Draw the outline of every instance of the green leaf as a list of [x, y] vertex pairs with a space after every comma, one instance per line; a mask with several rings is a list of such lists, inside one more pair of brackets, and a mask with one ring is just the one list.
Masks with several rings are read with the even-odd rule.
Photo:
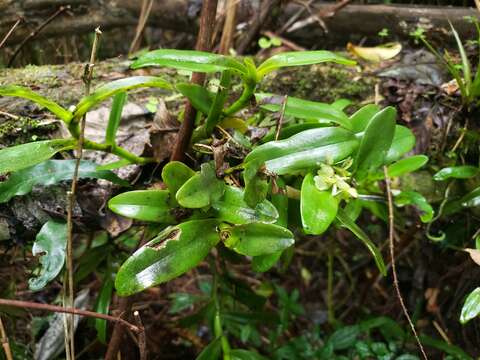
[[[285, 107], [285, 115], [303, 119], [315, 119], [322, 123], [328, 123], [330, 122], [338, 124], [347, 129], [351, 129], [351, 124], [346, 114], [341, 110], [334, 106], [329, 104], [305, 100], [293, 97], [287, 97], [287, 101]], [[267, 93], [256, 93], [255, 96], [257, 102], [263, 109], [274, 112], [278, 112], [282, 110], [284, 100], [284, 96]]]
[[[114, 282], [112, 278], [109, 273], [107, 273], [104, 280], [103, 285], [98, 296], [97, 301], [95, 308], [95, 312], [103, 314], [108, 314], [110, 306], [112, 294], [113, 292]], [[101, 343], [106, 344], [107, 342], [107, 322], [106, 320], [95, 318], [95, 328], [97, 332], [97, 338]]]
[[279, 260], [283, 254], [283, 250], [271, 254], [267, 254], [258, 256], [254, 256], [252, 259], [252, 267], [253, 271], [260, 273], [262, 273], [267, 271], [273, 267]]
[[108, 207], [117, 214], [127, 217], [143, 221], [149, 221], [169, 224], [175, 222], [175, 219], [173, 209], [170, 205], [170, 194], [168, 190], [137, 190], [120, 194], [109, 200]]
[[386, 155], [384, 163], [388, 164], [399, 159], [406, 153], [412, 150], [415, 144], [416, 139], [411, 130], [405, 127], [400, 125], [395, 125], [395, 131], [391, 146]]
[[416, 155], [400, 160], [396, 162], [389, 165], [387, 169], [389, 177], [397, 177], [417, 170], [425, 165], [428, 161], [428, 157], [424, 155]]
[[350, 121], [352, 129], [355, 133], [364, 132], [367, 127], [369, 123], [375, 115], [380, 111], [380, 107], [375, 104], [369, 104], [364, 106], [357, 111], [352, 115], [350, 117]]
[[247, 205], [253, 208], [259, 203], [266, 199], [267, 194], [268, 190], [268, 183], [264, 174], [260, 171], [260, 167], [264, 164], [257, 160], [255, 160], [246, 164], [244, 168], [243, 176], [245, 185], [244, 198]]
[[17, 171], [37, 164], [49, 159], [58, 152], [73, 149], [75, 144], [75, 141], [71, 139], [58, 139], [54, 140], [49, 140], [33, 142], [6, 148], [1, 150], [0, 151], [0, 175], [8, 172]]
[[[38, 185], [47, 186], [55, 184], [61, 181], [72, 179], [76, 163], [76, 160], [48, 160], [40, 164], [12, 173], [6, 181], [0, 183], [0, 203], [8, 202], [13, 197], [27, 194], [31, 191], [33, 187]], [[104, 179], [123, 186], [129, 186], [128, 182], [121, 179], [111, 171], [101, 171], [97, 170], [97, 165], [93, 162], [82, 160], [78, 170], [78, 178], [89, 178]]]
[[209, 219], [205, 220], [194, 220], [185, 222], [175, 226], [168, 227], [155, 238], [136, 251], [120, 268], [115, 280], [115, 287], [120, 296], [128, 296], [153, 286], [166, 282], [183, 274], [198, 265], [210, 251], [219, 241], [219, 236], [216, 230], [218, 224], [216, 220]]
[[[277, 140], [282, 140], [288, 138], [301, 132], [306, 130], [318, 128], [322, 127], [322, 128], [326, 127], [326, 124], [315, 122], [303, 122], [303, 123], [288, 125], [282, 127]], [[275, 140], [275, 129], [270, 129], [272, 130], [260, 140], [260, 145]]]
[[352, 105], [353, 102], [352, 101], [348, 99], [340, 98], [332, 103], [331, 106], [341, 111], [345, 110], [348, 106]]
[[106, 131], [105, 140], [106, 145], [113, 145], [117, 142], [115, 140], [117, 131], [121, 120], [122, 111], [127, 98], [127, 92], [120, 92], [114, 96]]
[[256, 256], [274, 253], [285, 249], [294, 244], [294, 235], [287, 229], [278, 225], [259, 223], [250, 223], [247, 224], [224, 228], [221, 230], [221, 237], [227, 247], [243, 255], [250, 256]]
[[337, 214], [337, 219], [340, 223], [351, 231], [355, 236], [361, 240], [371, 253], [373, 256], [377, 266], [383, 276], [386, 276], [386, 269], [385, 264], [380, 251], [376, 246], [370, 239], [366, 233], [354, 222], [347, 216], [343, 209], [339, 208]]
[[447, 167], [442, 169], [433, 175], [433, 179], [437, 181], [443, 181], [451, 178], [460, 179], [466, 179], [471, 178], [475, 176], [479, 173], [479, 168], [474, 166], [464, 165], [466, 166], [461, 166]]
[[396, 110], [392, 107], [387, 107], [375, 115], [369, 123], [361, 140], [357, 155], [354, 164], [357, 179], [363, 180], [372, 170], [375, 170], [383, 164], [387, 152], [391, 146], [394, 135], [395, 129]]
[[208, 344], [202, 351], [196, 359], [197, 360], [216, 360], [220, 358], [222, 350], [222, 337], [218, 337]]
[[360, 329], [358, 325], [352, 325], [350, 326], [345, 326], [337, 330], [328, 338], [327, 343], [331, 344], [334, 350], [344, 350], [353, 347], [357, 339], [360, 334]]
[[67, 237], [67, 228], [66, 224], [50, 220], [43, 225], [37, 236], [32, 248], [32, 255], [36, 256], [40, 255], [40, 260], [41, 268], [37, 277], [29, 279], [29, 286], [30, 290], [35, 291], [41, 290], [43, 288], [60, 273], [65, 262]]
[[211, 162], [209, 163], [205, 163], [201, 165], [201, 171], [186, 181], [176, 193], [176, 199], [181, 206], [188, 208], [201, 208], [209, 206], [212, 202], [220, 199], [225, 191], [225, 183], [216, 177], [215, 164]]
[[472, 79], [470, 62], [469, 61], [463, 45], [457, 32], [450, 22], [450, 26], [453, 34], [457, 43], [457, 45], [460, 55], [462, 63], [463, 80], [465, 84], [465, 88], [467, 89], [467, 92], [469, 92], [471, 88]]
[[71, 112], [65, 109], [53, 101], [42, 96], [34, 92], [28, 88], [17, 86], [9, 85], [7, 86], [0, 86], [0, 95], [14, 97], [18, 97], [30, 100], [47, 109], [57, 116], [59, 118], [65, 122], [69, 122], [73, 115]]
[[168, 188], [171, 194], [176, 194], [177, 192], [182, 186], [186, 181], [195, 175], [195, 171], [194, 171], [186, 165], [181, 162], [177, 161], [172, 161], [167, 163], [162, 170], [162, 178], [164, 182]]
[[399, 206], [412, 205], [418, 208], [421, 212], [420, 218], [422, 222], [427, 223], [431, 221], [434, 214], [433, 209], [427, 201], [424, 196], [417, 192], [413, 191], [402, 191], [394, 197], [395, 205]]
[[462, 207], [466, 208], [479, 206], [480, 204], [480, 187], [477, 187], [469, 193], [460, 199], [460, 203]]
[[96, 89], [93, 93], [88, 96], [82, 98], [77, 105], [73, 113], [74, 118], [78, 119], [91, 109], [92, 107], [110, 97], [120, 93], [139, 88], [148, 88], [152, 87], [168, 89], [171, 90], [172, 86], [166, 81], [158, 77], [152, 76], [136, 76], [134, 77], [129, 77], [113, 81], [105, 84]]
[[356, 62], [340, 56], [329, 51], [321, 51], [308, 51], [286, 52], [277, 54], [264, 61], [258, 68], [257, 72], [259, 77], [261, 77], [272, 71], [276, 70], [283, 67], [310, 65], [326, 62], [332, 62], [344, 65], [355, 65]]
[[231, 186], [226, 186], [224, 196], [220, 199], [212, 202], [212, 207], [215, 211], [214, 214], [217, 219], [234, 224], [244, 224], [254, 222], [274, 223], [278, 217], [278, 212], [274, 205], [267, 200], [263, 200], [254, 207], [249, 207], [244, 200], [244, 194], [241, 189]]
[[470, 293], [467, 297], [461, 311], [460, 320], [461, 323], [464, 324], [476, 317], [480, 314], [480, 287], [478, 287]]
[[317, 190], [313, 175], [309, 172], [305, 177], [302, 183], [301, 192], [301, 203], [300, 201], [302, 224], [304, 231], [308, 234], [319, 235], [325, 232], [329, 227], [335, 218], [338, 210], [338, 201], [332, 194], [330, 190], [324, 191]]
[[180, 70], [186, 70], [194, 72], [219, 72], [230, 69], [238, 72], [241, 74], [246, 74], [245, 66], [233, 58], [221, 55], [199, 51], [186, 50], [164, 49], [154, 50], [139, 57], [131, 66], [134, 69], [149, 66], [160, 66], [171, 67]]
[[214, 94], [211, 93], [206, 89], [202, 86], [196, 84], [186, 83], [180, 83], [175, 86], [178, 91], [187, 98], [192, 104], [194, 108], [206, 115], [208, 114], [212, 105], [213, 101]]
[[242, 349], [234, 349], [230, 351], [231, 360], [268, 360], [266, 357], [262, 356], [256, 352], [254, 351]]

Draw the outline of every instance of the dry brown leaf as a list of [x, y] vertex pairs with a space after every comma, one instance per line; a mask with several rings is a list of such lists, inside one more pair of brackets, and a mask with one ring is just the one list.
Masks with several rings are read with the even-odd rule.
[[386, 60], [392, 59], [400, 53], [402, 49], [402, 44], [398, 43], [389, 43], [381, 45], [374, 47], [363, 47], [354, 45], [351, 43], [347, 43], [347, 50], [356, 56], [368, 61], [376, 62], [380, 62]]

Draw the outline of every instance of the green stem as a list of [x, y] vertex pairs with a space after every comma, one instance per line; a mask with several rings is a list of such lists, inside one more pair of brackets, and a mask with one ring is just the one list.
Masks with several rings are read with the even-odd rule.
[[212, 132], [219, 121], [225, 101], [226, 101], [230, 88], [231, 78], [231, 71], [227, 70], [222, 73], [220, 81], [219, 88], [217, 92], [211, 108], [210, 109], [206, 122], [205, 130], [208, 137]]
[[145, 157], [140, 157], [119, 146], [114, 145], [110, 145], [98, 143], [90, 140], [84, 140], [84, 149], [102, 151], [116, 155], [119, 157], [129, 161], [129, 162], [137, 164], [144, 164], [151, 163], [157, 161], [153, 158]]
[[234, 114], [242, 109], [247, 106], [247, 105], [254, 93], [256, 87], [256, 83], [253, 79], [247, 78], [249, 79], [245, 79], [244, 85], [244, 89], [240, 97], [229, 107], [225, 110], [225, 114], [226, 116], [230, 116]]

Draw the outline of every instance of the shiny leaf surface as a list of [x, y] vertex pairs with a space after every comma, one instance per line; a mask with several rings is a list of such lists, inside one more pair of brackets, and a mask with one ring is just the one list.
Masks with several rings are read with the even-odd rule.
[[461, 311], [460, 320], [461, 323], [464, 324], [478, 316], [480, 313], [480, 287], [478, 287], [469, 294], [466, 299]]
[[195, 172], [186, 165], [181, 162], [177, 161], [172, 161], [166, 164], [162, 170], [162, 179], [168, 188], [171, 194], [176, 194], [178, 190], [186, 181], [195, 175]]
[[424, 196], [417, 192], [413, 191], [403, 191], [394, 197], [394, 201], [397, 206], [413, 205], [419, 209], [421, 213], [420, 217], [422, 222], [427, 223], [432, 219], [434, 214], [432, 206], [428, 203]]
[[389, 177], [396, 177], [401, 176], [405, 174], [413, 172], [419, 169], [425, 165], [428, 161], [428, 157], [424, 155], [415, 155], [404, 159], [401, 159], [396, 162], [389, 165], [387, 169]]
[[471, 178], [475, 176], [479, 173], [479, 168], [474, 166], [470, 166], [466, 165], [467, 166], [461, 166], [447, 167], [442, 169], [433, 175], [433, 179], [437, 181], [443, 181], [451, 178], [458, 179], [466, 179]]

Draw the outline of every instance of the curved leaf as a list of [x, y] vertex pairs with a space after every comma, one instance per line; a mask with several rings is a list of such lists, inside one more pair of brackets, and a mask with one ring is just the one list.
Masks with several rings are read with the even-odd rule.
[[198, 265], [210, 251], [219, 241], [219, 236], [216, 230], [218, 224], [217, 220], [194, 220], [168, 227], [155, 238], [136, 251], [120, 268], [115, 280], [115, 288], [120, 296], [128, 296], [148, 288], [173, 279], [183, 274]]
[[[288, 138], [301, 132], [307, 130], [318, 128], [322, 128], [326, 127], [326, 124], [315, 122], [304, 122], [297, 124], [287, 125], [281, 129], [277, 140], [282, 140]], [[260, 145], [275, 140], [276, 133], [275, 129], [271, 129], [260, 141]]]
[[385, 157], [384, 163], [388, 164], [401, 158], [405, 154], [412, 150], [415, 144], [416, 139], [412, 131], [404, 126], [396, 125], [395, 127], [395, 131], [391, 146], [387, 153]]
[[443, 181], [451, 178], [462, 179], [466, 179], [471, 178], [475, 176], [479, 173], [479, 168], [474, 166], [470, 166], [466, 165], [467, 166], [461, 166], [447, 167], [442, 169], [433, 175], [433, 179], [437, 181]]
[[221, 230], [221, 237], [227, 247], [230, 248], [240, 254], [248, 256], [257, 256], [275, 253], [285, 249], [294, 244], [294, 235], [287, 229], [278, 225], [259, 223], [250, 223], [248, 224], [240, 225], [226, 228]]
[[471, 292], [467, 297], [461, 311], [460, 320], [461, 324], [466, 324], [467, 322], [480, 315], [480, 286]]
[[399, 206], [412, 205], [417, 207], [421, 212], [420, 218], [422, 222], [427, 223], [431, 221], [434, 214], [433, 209], [424, 196], [417, 192], [413, 191], [402, 191], [394, 197], [395, 205]]
[[301, 189], [301, 200], [300, 205], [302, 224], [305, 233], [315, 235], [319, 235], [325, 232], [329, 227], [335, 218], [338, 210], [338, 201], [332, 194], [330, 190], [324, 191], [317, 190], [313, 175], [309, 172], [304, 178]]
[[[30, 192], [34, 186], [40, 185], [47, 186], [55, 184], [61, 181], [72, 179], [76, 163], [76, 160], [48, 160], [35, 166], [23, 169], [13, 173], [9, 177], [6, 181], [0, 183], [0, 203], [9, 201], [12, 197], [26, 194]], [[78, 172], [78, 178], [89, 178], [104, 179], [123, 186], [129, 186], [128, 182], [120, 178], [111, 171], [103, 170], [99, 171], [95, 163], [89, 161], [81, 160]]]
[[177, 192], [182, 186], [186, 181], [195, 175], [195, 171], [194, 171], [186, 165], [181, 162], [177, 161], [172, 161], [167, 163], [162, 170], [162, 179], [168, 188], [171, 194], [176, 194]]
[[209, 206], [212, 202], [220, 199], [225, 191], [225, 183], [216, 177], [215, 166], [213, 162], [202, 164], [200, 173], [196, 174], [185, 182], [176, 193], [176, 199], [181, 206], [188, 208], [201, 208]]
[[170, 194], [168, 190], [137, 190], [120, 194], [109, 200], [108, 207], [117, 214], [127, 217], [143, 221], [148, 221], [171, 224], [175, 222], [174, 213], [169, 201], [170, 199]]
[[356, 176], [359, 179], [364, 179], [372, 170], [376, 170], [379, 166], [383, 165], [385, 157], [392, 144], [392, 141], [394, 137], [396, 116], [396, 110], [392, 107], [387, 107], [376, 114], [369, 123], [362, 137], [356, 158], [354, 163]]
[[40, 255], [40, 263], [42, 267], [37, 277], [29, 279], [29, 288], [34, 291], [40, 290], [44, 287], [59, 274], [63, 267], [65, 260], [65, 255], [67, 239], [67, 228], [66, 224], [50, 220], [43, 225], [37, 236], [32, 248], [32, 255], [35, 256]]
[[332, 62], [344, 65], [349, 65], [351, 66], [356, 64], [356, 62], [345, 58], [329, 51], [318, 50], [320, 51], [305, 51], [285, 52], [277, 54], [264, 61], [257, 69], [258, 76], [263, 76], [268, 73], [283, 67], [307, 65], [311, 65], [324, 62]]
[[[294, 117], [304, 119], [315, 119], [322, 123], [332, 122], [338, 124], [347, 129], [351, 129], [351, 124], [347, 116], [343, 111], [332, 105], [318, 102], [305, 100], [293, 97], [287, 97], [287, 101], [285, 107], [285, 114]], [[277, 112], [282, 110], [284, 98], [283, 96], [267, 93], [256, 93], [255, 96], [256, 100], [260, 107], [268, 111]]]
[[213, 101], [214, 94], [211, 93], [206, 89], [202, 86], [196, 84], [186, 83], [180, 83], [175, 86], [178, 91], [187, 98], [192, 104], [194, 108], [206, 115], [208, 114], [212, 105]]
[[353, 221], [348, 217], [342, 208], [339, 208], [337, 214], [337, 218], [340, 223], [351, 231], [357, 238], [361, 240], [373, 256], [376, 264], [382, 275], [386, 277], [386, 269], [384, 261], [380, 251], [376, 246], [370, 239], [366, 233]]
[[105, 84], [96, 89], [92, 94], [81, 99], [74, 110], [73, 115], [77, 119], [81, 117], [95, 105], [116, 94], [139, 88], [147, 88], [152, 87], [168, 89], [172, 89], [172, 86], [166, 81], [158, 77], [152, 76], [137, 76], [133, 77], [129, 77], [113, 81]]
[[211, 342], [206, 346], [195, 360], [216, 360], [220, 358], [222, 350], [222, 337], [218, 337]]
[[[102, 314], [108, 314], [109, 312], [110, 305], [113, 291], [114, 283], [110, 273], [108, 272], [104, 280], [103, 285], [98, 296], [97, 301], [95, 308], [95, 311]], [[97, 332], [97, 338], [101, 343], [106, 344], [107, 342], [107, 321], [102, 319], [96, 318], [95, 321], [95, 328]]]
[[480, 187], [477, 187], [477, 188], [473, 190], [469, 193], [464, 196], [460, 199], [460, 203], [462, 207], [466, 208], [471, 207], [475, 207], [480, 205]]
[[68, 123], [73, 115], [71, 112], [65, 109], [53, 101], [40, 95], [33, 91], [28, 88], [19, 86], [7, 85], [9, 86], [0, 86], [0, 95], [14, 97], [18, 97], [30, 100], [47, 109], [57, 116], [59, 118], [64, 121]]
[[255, 207], [259, 203], [266, 199], [268, 191], [268, 183], [265, 175], [260, 170], [263, 164], [259, 160], [254, 160], [245, 164], [244, 169], [243, 176], [245, 185], [244, 194], [244, 199], [247, 205], [251, 207]]
[[121, 120], [122, 111], [127, 98], [127, 92], [120, 92], [114, 96], [110, 113], [109, 120], [107, 126], [105, 138], [105, 143], [109, 145], [114, 145], [117, 131]]
[[351, 115], [349, 120], [351, 124], [352, 130], [356, 133], [363, 132], [366, 128], [373, 117], [380, 111], [380, 107], [375, 104], [369, 104], [364, 106], [358, 110], [352, 115]]
[[403, 159], [398, 160], [387, 167], [389, 177], [397, 177], [417, 170], [425, 165], [428, 161], [428, 157], [424, 155], [416, 155]]
[[214, 214], [217, 219], [234, 224], [244, 224], [254, 222], [272, 223], [276, 221], [278, 217], [278, 212], [274, 205], [267, 200], [264, 200], [252, 208], [248, 206], [244, 200], [244, 193], [241, 189], [231, 186], [226, 186], [224, 196], [219, 200], [212, 202], [212, 207], [215, 211]]
[[242, 74], [246, 74], [246, 70], [244, 65], [232, 58], [225, 56], [207, 52], [188, 50], [164, 49], [159, 49], [147, 53], [139, 57], [131, 66], [131, 68], [136, 69], [148, 66], [161, 66], [170, 67], [181, 70], [186, 70], [194, 72], [219, 72], [230, 69], [238, 72]]
[[37, 164], [49, 159], [58, 152], [71, 149], [75, 146], [75, 141], [71, 139], [57, 139], [55, 140], [49, 140], [33, 142], [6, 148], [1, 150], [0, 151], [0, 174], [20, 170]]

